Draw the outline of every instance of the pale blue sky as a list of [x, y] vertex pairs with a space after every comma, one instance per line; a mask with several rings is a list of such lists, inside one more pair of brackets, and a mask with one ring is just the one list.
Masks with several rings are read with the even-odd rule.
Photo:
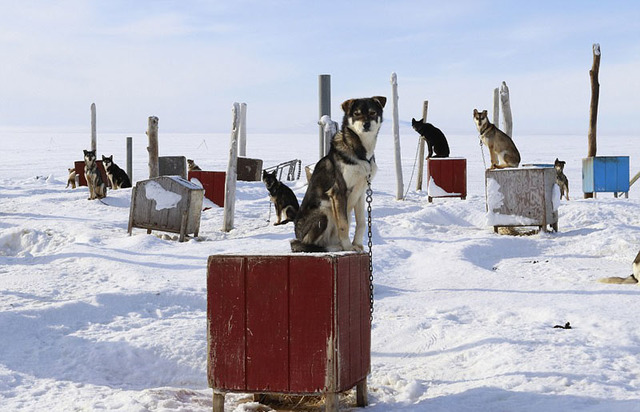
[[[20, 1], [0, 0], [0, 129], [31, 127], [54, 130], [88, 130], [90, 103], [98, 105], [98, 132], [144, 132], [149, 115], [159, 116], [161, 132], [226, 132], [231, 127], [231, 107], [234, 101], [248, 103], [248, 132], [292, 131], [316, 133], [318, 114], [318, 74], [332, 74], [332, 118], [341, 122], [340, 103], [347, 98], [377, 95], [391, 96], [390, 73], [398, 75], [400, 118], [404, 123], [421, 116], [422, 100], [429, 100], [429, 120], [448, 133], [476, 133], [471, 117], [474, 108], [491, 110], [493, 89], [505, 80], [511, 92], [515, 135], [534, 133], [587, 133], [590, 93], [589, 72], [592, 62], [592, 43], [602, 45], [599, 133], [640, 134], [637, 110], [640, 93], [640, 2], [636, 1], [359, 1], [112, 1]], [[391, 125], [391, 106], [387, 106], [385, 128]]]

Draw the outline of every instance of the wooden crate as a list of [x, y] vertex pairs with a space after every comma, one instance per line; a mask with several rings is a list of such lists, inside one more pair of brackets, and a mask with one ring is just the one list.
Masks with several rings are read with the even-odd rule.
[[427, 158], [427, 185], [428, 201], [431, 202], [433, 198], [459, 197], [464, 200], [467, 194], [466, 158]]
[[558, 231], [558, 209], [560, 201], [560, 193], [559, 188], [555, 182], [556, 173], [554, 168], [546, 167], [528, 167], [526, 168], [513, 168], [489, 170], [485, 171], [487, 212], [488, 223], [497, 232], [499, 227], [520, 226], [538, 226], [541, 230], [546, 231], [549, 224], [554, 231]]
[[261, 159], [257, 159], [242, 157], [237, 157], [237, 179], [241, 181], [261, 181], [262, 177], [262, 168], [263, 162]]
[[225, 192], [226, 176], [226, 172], [208, 171], [188, 171], [188, 180], [197, 179], [204, 188], [204, 197], [205, 197], [220, 207], [224, 207]]
[[340, 253], [335, 254], [249, 255], [213, 255], [208, 259], [207, 292], [208, 379], [214, 391], [214, 411], [222, 412], [225, 392], [307, 394], [324, 394], [326, 411], [337, 410], [338, 393], [356, 387], [358, 405], [366, 405], [366, 379], [370, 366], [370, 312], [368, 254]]
[[179, 176], [184, 179], [188, 178], [187, 177], [187, 172], [186, 157], [182, 156], [162, 156], [158, 158], [159, 176]]
[[198, 237], [202, 207], [203, 195], [203, 189], [191, 182], [176, 176], [161, 176], [156, 178], [137, 182], [136, 186], [132, 190], [128, 231], [131, 236], [133, 227], [146, 229], [149, 234], [153, 229], [167, 232], [178, 233], [180, 242], [184, 241], [186, 235], [192, 233]]
[[582, 158], [582, 180], [584, 193], [611, 192], [617, 197], [619, 192], [625, 193], [628, 198], [629, 184], [629, 156], [599, 156], [595, 157]]
[[[80, 161], [75, 161], [74, 166], [76, 173], [78, 177], [78, 186], [87, 186], [87, 183], [84, 170], [85, 170], [85, 164], [84, 160]], [[111, 186], [102, 162], [102, 160], [96, 160], [97, 167], [100, 172], [102, 178], [106, 185], [110, 188]]]

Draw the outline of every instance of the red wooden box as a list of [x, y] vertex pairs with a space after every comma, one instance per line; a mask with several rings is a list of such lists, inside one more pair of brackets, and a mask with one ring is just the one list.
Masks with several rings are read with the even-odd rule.
[[433, 198], [446, 197], [459, 197], [464, 200], [467, 194], [466, 158], [427, 158], [427, 185], [428, 201], [431, 202]]
[[211, 201], [220, 207], [224, 207], [226, 172], [206, 171], [188, 171], [188, 181], [194, 178], [198, 180], [202, 185], [205, 191], [204, 196]]
[[325, 394], [326, 410], [336, 410], [338, 393], [357, 386], [358, 406], [366, 405], [366, 379], [370, 366], [370, 307], [368, 254], [341, 253], [336, 254], [253, 255], [212, 255], [208, 261], [207, 291], [208, 375], [209, 384], [214, 390], [214, 410], [222, 408], [225, 392], [309, 394]]
[[[78, 177], [78, 186], [87, 186], [87, 183], [85, 175], [85, 161], [75, 161], [74, 166], [76, 173]], [[102, 160], [96, 160], [98, 170], [99, 170], [102, 178], [104, 182], [109, 188], [111, 187], [110, 182], [107, 177], [106, 172], [103, 165]]]

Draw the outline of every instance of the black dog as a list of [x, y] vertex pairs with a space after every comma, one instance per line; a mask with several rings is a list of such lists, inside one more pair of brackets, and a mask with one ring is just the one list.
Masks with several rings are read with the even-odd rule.
[[[276, 170], [271, 173], [263, 171], [262, 180], [266, 187], [269, 193], [271, 201], [273, 202], [276, 210], [277, 218], [275, 225], [285, 224], [294, 220], [299, 210], [299, 203], [293, 191], [283, 183], [278, 180], [276, 174]], [[284, 214], [285, 220], [281, 220]]]
[[422, 119], [417, 121], [412, 117], [412, 127], [417, 132], [426, 140], [428, 149], [428, 154], [427, 158], [433, 157], [444, 158], [449, 157], [450, 153], [450, 150], [445, 136], [441, 130], [429, 123], [425, 123]]

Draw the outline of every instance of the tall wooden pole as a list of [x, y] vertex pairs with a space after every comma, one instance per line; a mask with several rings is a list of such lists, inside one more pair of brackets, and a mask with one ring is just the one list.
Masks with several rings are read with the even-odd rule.
[[394, 138], [395, 158], [396, 173], [397, 183], [396, 200], [402, 200], [404, 191], [403, 184], [400, 146], [399, 127], [397, 81], [397, 77], [396, 73], [392, 73], [391, 77], [393, 110], [392, 115], [392, 126]]
[[[424, 163], [425, 157], [424, 158], [425, 148], [425, 139], [421, 138], [423, 137], [419, 136], [418, 162], [418, 167], [416, 188], [417, 192], [422, 190], [423, 178]], [[424, 101], [423, 106], [422, 121], [426, 123], [427, 121], [428, 101]]]
[[240, 103], [240, 117], [239, 140], [239, 146], [238, 155], [242, 157], [246, 157], [246, 123], [247, 103]]
[[495, 126], [499, 127], [500, 112], [499, 107], [500, 102], [499, 95], [499, 89], [495, 87], [493, 95], [493, 117], [492, 121]]
[[96, 151], [96, 157], [97, 155], [97, 138], [96, 117], [96, 107], [95, 103], [92, 103], [91, 106], [91, 150]]
[[150, 116], [148, 119], [148, 129], [146, 133], [148, 137], [149, 146], [147, 148], [149, 155], [149, 179], [154, 178], [159, 176], [158, 146], [158, 125], [159, 119], [155, 116]]
[[222, 231], [228, 232], [233, 229], [234, 221], [235, 202], [237, 177], [237, 161], [238, 143], [240, 108], [238, 103], [233, 103], [232, 114], [233, 119], [232, 124], [232, 130], [230, 142], [229, 159], [226, 175], [223, 221]]
[[502, 108], [503, 116], [504, 127], [503, 131], [509, 136], [513, 138], [513, 129], [512, 114], [510, 104], [510, 100], [509, 89], [505, 81], [503, 81], [500, 90], [500, 99]]
[[[598, 79], [601, 54], [600, 49], [600, 45], [596, 43], [592, 45], [593, 55], [593, 61], [592, 68], [589, 73], [591, 84], [591, 94], [588, 139], [588, 157], [595, 157], [597, 150], [597, 141], [596, 137], [597, 131], [597, 120], [599, 96], [599, 83]], [[593, 193], [584, 193], [584, 198], [593, 198]]]

